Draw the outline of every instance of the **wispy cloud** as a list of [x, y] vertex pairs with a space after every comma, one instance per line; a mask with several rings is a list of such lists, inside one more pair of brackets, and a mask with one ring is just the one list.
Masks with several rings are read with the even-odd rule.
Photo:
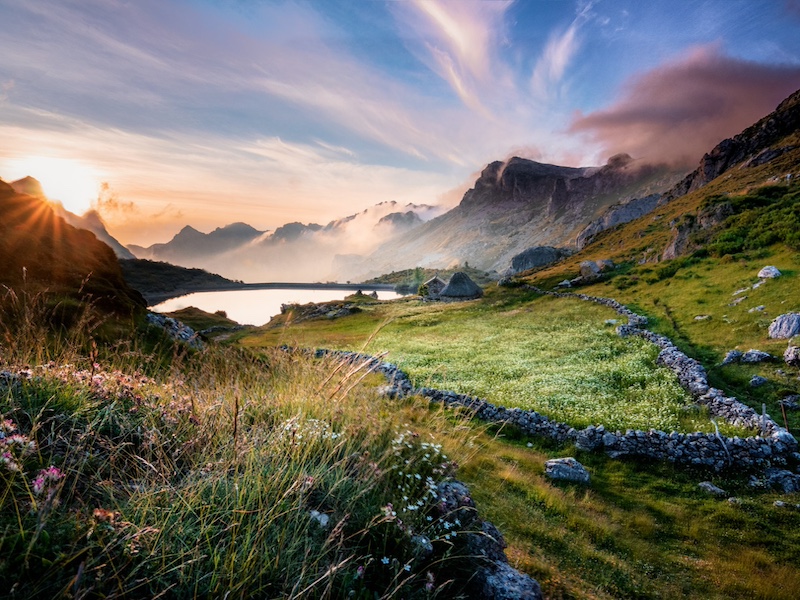
[[555, 98], [559, 95], [561, 84], [568, 67], [579, 50], [581, 43], [579, 31], [582, 26], [590, 17], [593, 4], [589, 3], [580, 4], [576, 16], [572, 22], [565, 30], [553, 32], [534, 68], [531, 78], [531, 89], [535, 96], [541, 99]]
[[576, 118], [570, 129], [574, 132], [587, 133], [591, 139], [602, 144], [608, 154], [623, 152], [654, 161], [664, 161], [692, 167], [700, 157], [722, 140], [737, 133], [774, 109], [781, 100], [800, 87], [800, 67], [762, 64], [725, 56], [716, 44], [697, 48], [660, 67], [634, 77], [625, 85], [622, 96], [611, 107]]
[[505, 39], [505, 16], [513, 1], [482, 2], [474, 0], [443, 1], [414, 0], [394, 4], [395, 15], [407, 34], [410, 50], [445, 81], [466, 106], [485, 115], [489, 114], [483, 96], [487, 89], [493, 89], [501, 78], [498, 72], [507, 68], [498, 61], [498, 49]]

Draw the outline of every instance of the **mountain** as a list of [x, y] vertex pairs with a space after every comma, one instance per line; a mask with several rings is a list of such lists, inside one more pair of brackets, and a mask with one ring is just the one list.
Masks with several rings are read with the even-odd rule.
[[198, 266], [198, 261], [202, 262], [202, 258], [224, 253], [254, 241], [265, 233], [243, 223], [237, 222], [216, 229], [206, 234], [190, 226], [186, 226], [168, 242], [156, 244], [146, 248], [132, 245], [128, 247], [136, 257], [154, 260], [173, 262], [177, 264], [193, 263], [185, 266]]
[[46, 197], [40, 182], [36, 179], [30, 176], [27, 176], [18, 180], [11, 182], [10, 186], [18, 193], [40, 198], [44, 198]]
[[615, 155], [605, 166], [576, 168], [545, 164], [517, 157], [491, 163], [484, 169], [472, 188], [464, 196], [460, 204], [449, 212], [385, 243], [362, 262], [363, 275], [385, 272], [416, 265], [438, 267], [467, 262], [483, 270], [506, 271], [513, 257], [534, 246], [571, 246], [577, 233], [613, 203], [666, 190], [683, 175], [662, 166], [642, 163], [626, 155]]
[[66, 222], [75, 227], [81, 229], [85, 229], [94, 233], [97, 238], [112, 248], [119, 259], [131, 259], [135, 258], [133, 254], [115, 238], [108, 232], [104, 223], [98, 212], [94, 210], [90, 210], [81, 217], [63, 208], [60, 204], [55, 204], [54, 209], [58, 214], [64, 218]]
[[413, 229], [445, 211], [442, 207], [420, 204], [401, 205], [395, 201], [387, 201], [325, 224], [293, 222], [282, 225], [271, 232], [262, 232], [242, 223], [236, 223], [205, 234], [189, 226], [184, 227], [171, 241], [146, 248], [135, 246], [128, 247], [137, 257], [168, 262], [186, 267], [197, 267], [218, 273], [229, 278], [250, 281], [314, 281], [351, 279], [350, 258], [358, 266], [365, 256], [383, 243], [399, 234]]
[[[60, 202], [50, 202], [51, 206], [58, 216], [62, 217], [65, 221], [76, 228], [89, 230], [99, 239], [111, 247], [120, 259], [131, 259], [135, 256], [108, 232], [100, 216], [96, 211], [92, 210], [81, 216], [66, 210]], [[40, 182], [33, 177], [27, 176], [9, 184], [16, 192], [47, 200]]]
[[[797, 183], [800, 179], [800, 89], [779, 105], [776, 110], [732, 138], [724, 140], [702, 158], [697, 168], [661, 196], [653, 210], [626, 223], [621, 223], [594, 235], [581, 250], [558, 264], [536, 274], [537, 280], [557, 282], [574, 277], [583, 261], [608, 259], [625, 266], [625, 274], [615, 277], [620, 289], [668, 281], [678, 270], [707, 261], [719, 260], [715, 266], [751, 262], [785, 254], [787, 246], [793, 258], [800, 249], [800, 191]], [[712, 270], [697, 266], [697, 272]]]
[[[732, 138], [723, 140], [700, 160], [698, 167], [665, 193], [652, 195], [610, 206], [600, 218], [594, 221], [578, 234], [576, 241], [577, 248], [583, 248], [600, 232], [615, 226], [632, 221], [667, 203], [703, 187], [735, 166], [742, 168], [753, 168], [775, 160], [800, 147], [800, 141], [797, 137], [797, 132], [800, 127], [800, 89], [782, 102], [774, 111]], [[668, 255], [673, 257], [674, 248]]]
[[0, 285], [30, 293], [44, 292], [76, 298], [91, 297], [97, 306], [124, 314], [145, 306], [142, 297], [128, 286], [123, 278], [117, 258], [111, 248], [102, 242], [91, 232], [71, 226], [42, 197], [19, 193], [11, 186], [0, 182], [0, 264], [4, 266], [0, 272]]

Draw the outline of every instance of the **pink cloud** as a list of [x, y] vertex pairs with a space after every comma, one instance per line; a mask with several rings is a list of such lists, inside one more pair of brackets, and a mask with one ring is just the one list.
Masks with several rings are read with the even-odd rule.
[[785, 65], [767, 65], [738, 59], [723, 55], [717, 46], [702, 46], [676, 60], [635, 77], [625, 85], [622, 97], [610, 107], [574, 119], [569, 131], [588, 134], [595, 142], [599, 142], [608, 155], [626, 152], [638, 158], [693, 167], [700, 157], [724, 139], [733, 136], [773, 110], [782, 100], [800, 87], [800, 67]]

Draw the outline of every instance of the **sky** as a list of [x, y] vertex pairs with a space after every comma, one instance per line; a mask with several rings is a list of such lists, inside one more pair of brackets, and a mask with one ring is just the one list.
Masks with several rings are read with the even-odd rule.
[[613, 154], [624, 151], [639, 159], [691, 167], [710, 148], [773, 110], [781, 100], [800, 87], [800, 0], [392, 0], [312, 0], [0, 0], [0, 178], [10, 182], [30, 174], [41, 181], [47, 194], [75, 212], [96, 208], [118, 240], [143, 245], [166, 241], [187, 223], [203, 231], [241, 220], [266, 231], [291, 221], [326, 223], [384, 201], [455, 205], [486, 163], [515, 155], [567, 166], [601, 165]]

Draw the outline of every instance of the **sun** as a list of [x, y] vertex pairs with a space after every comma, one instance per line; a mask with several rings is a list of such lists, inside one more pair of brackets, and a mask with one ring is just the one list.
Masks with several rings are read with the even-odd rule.
[[101, 183], [101, 179], [97, 172], [89, 165], [77, 159], [38, 156], [22, 158], [14, 162], [14, 171], [21, 173], [20, 178], [28, 175], [38, 180], [41, 184], [44, 193], [50, 201], [59, 201], [65, 209], [81, 216], [92, 207], [92, 203], [97, 199]]

